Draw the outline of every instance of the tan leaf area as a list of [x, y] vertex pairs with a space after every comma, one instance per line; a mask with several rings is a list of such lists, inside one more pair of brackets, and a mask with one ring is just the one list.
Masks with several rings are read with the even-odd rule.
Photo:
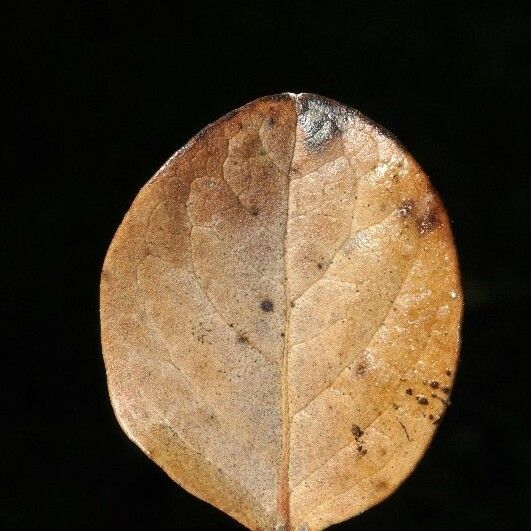
[[103, 267], [101, 283], [102, 342], [112, 404], [123, 430], [180, 485], [254, 530], [314, 531], [354, 516], [383, 500], [409, 475], [427, 447], [447, 406], [457, 362], [462, 299], [456, 254], [445, 209], [421, 168], [390, 134], [358, 112], [326, 98], [308, 94], [285, 94], [256, 100], [213, 123], [175, 154], [140, 191], [112, 241]]

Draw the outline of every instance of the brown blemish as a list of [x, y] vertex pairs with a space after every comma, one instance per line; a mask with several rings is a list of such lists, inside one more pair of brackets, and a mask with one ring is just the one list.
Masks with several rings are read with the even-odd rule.
[[413, 392], [412, 388], [407, 388], [405, 391], [406, 394], [411, 396], [413, 393]]
[[295, 302], [293, 301], [290, 302], [290, 307], [293, 308], [295, 307]]
[[266, 312], [270, 312], [273, 311], [273, 302], [269, 299], [265, 299], [261, 301], [260, 308], [261, 306], [262, 311]]
[[439, 387], [439, 382], [435, 381], [431, 381], [430, 384], [429, 384], [432, 389], [438, 389]]
[[424, 396], [422, 395], [418, 395], [416, 398], [418, 403], [421, 405], [427, 405], [429, 404], [429, 400]]
[[238, 342], [241, 343], [245, 344], [249, 343], [249, 338], [242, 334], [239, 334], [238, 337]]
[[363, 448], [364, 447], [360, 445], [356, 447], [358, 451], [362, 456], [367, 454], [367, 450]]
[[452, 371], [450, 369], [446, 369], [445, 373], [446, 373], [447, 376], [451, 376], [452, 375]]
[[412, 200], [406, 200], [399, 204], [398, 210], [398, 214], [402, 217], [405, 218], [411, 215], [415, 205], [415, 202]]
[[367, 365], [363, 362], [361, 362], [356, 365], [355, 371], [357, 375], [362, 376], [366, 373], [367, 367]]
[[439, 416], [437, 416], [433, 422], [434, 425], [438, 425], [441, 421], [441, 417]]
[[382, 480], [377, 480], [374, 485], [375, 489], [378, 490], [382, 490], [387, 489], [388, 485], [387, 482], [386, 482]]
[[428, 419], [433, 421], [434, 420], [434, 416], [431, 414], [429, 414]]
[[441, 226], [441, 221], [435, 208], [432, 205], [427, 211], [417, 218], [417, 223], [419, 230], [420, 234], [425, 234], [430, 232], [436, 229]]
[[321, 270], [323, 269], [323, 264], [319, 262], [317, 265], [317, 268]]
[[450, 388], [446, 386], [443, 386], [441, 389], [442, 392], [448, 395], [450, 392]]
[[356, 424], [352, 424], [351, 429], [351, 431], [357, 441], [364, 433], [363, 430]]
[[250, 208], [249, 213], [253, 216], [258, 216], [259, 212], [260, 212], [258, 208], [255, 206]]

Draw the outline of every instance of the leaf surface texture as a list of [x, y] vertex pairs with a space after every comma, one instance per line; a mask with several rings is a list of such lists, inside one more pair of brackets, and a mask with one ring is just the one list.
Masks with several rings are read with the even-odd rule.
[[425, 450], [448, 403], [457, 361], [462, 300], [457, 260], [448, 219], [441, 201], [421, 168], [392, 136], [360, 113], [331, 100], [311, 94], [285, 94], [258, 99], [211, 124], [174, 155], [140, 191], [114, 237], [106, 257], [101, 277], [101, 319], [103, 348], [111, 400], [119, 422], [130, 438], [184, 488], [229, 514], [250, 529], [296, 531], [319, 530], [362, 512], [390, 495], [411, 472]]

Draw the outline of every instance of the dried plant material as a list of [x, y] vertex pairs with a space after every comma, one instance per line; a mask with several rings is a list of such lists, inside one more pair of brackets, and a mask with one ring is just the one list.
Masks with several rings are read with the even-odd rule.
[[111, 398], [119, 422], [130, 438], [180, 485], [255, 530], [320, 530], [364, 511], [389, 496], [410, 473], [426, 449], [447, 406], [457, 361], [462, 300], [457, 260], [447, 214], [422, 169], [387, 132], [356, 111], [320, 96], [284, 94], [256, 100], [209, 126], [173, 156], [141, 190], [119, 228], [107, 253], [101, 280], [102, 341]]

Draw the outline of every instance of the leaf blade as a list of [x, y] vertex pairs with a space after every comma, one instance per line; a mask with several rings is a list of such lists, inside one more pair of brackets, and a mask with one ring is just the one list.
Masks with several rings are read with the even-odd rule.
[[112, 403], [120, 423], [130, 438], [187, 490], [223, 510], [250, 528], [321, 529], [365, 510], [391, 493], [414, 467], [433, 435], [435, 419], [444, 412], [446, 396], [422, 383], [437, 380], [450, 389], [457, 359], [461, 298], [457, 260], [446, 212], [421, 169], [395, 140], [361, 114], [320, 96], [288, 94], [254, 101], [207, 128], [166, 163], [138, 195], [111, 244], [102, 272], [101, 295], [102, 341]]

